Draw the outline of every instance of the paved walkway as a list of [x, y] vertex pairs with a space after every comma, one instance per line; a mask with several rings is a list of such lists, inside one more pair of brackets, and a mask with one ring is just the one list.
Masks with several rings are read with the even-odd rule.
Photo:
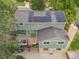
[[16, 55], [21, 55], [25, 57], [27, 59], [67, 59], [67, 57], [65, 53], [61, 52], [53, 52], [53, 54], [52, 55], [48, 54], [38, 54], [40, 53], [33, 51], [29, 52], [27, 51], [22, 52], [24, 53], [20, 53]]
[[29, 2], [25, 2], [25, 8], [29, 8], [30, 10]]

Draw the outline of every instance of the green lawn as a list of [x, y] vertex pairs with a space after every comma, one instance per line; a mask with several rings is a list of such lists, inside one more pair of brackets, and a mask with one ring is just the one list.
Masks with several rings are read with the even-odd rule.
[[[79, 30], [75, 37], [72, 43], [71, 44], [70, 49], [73, 50], [79, 50]], [[78, 14], [77, 17], [79, 21], [79, 7], [78, 9]]]
[[25, 5], [24, 1], [26, 0], [19, 0], [17, 1], [19, 6], [24, 6]]
[[18, 2], [19, 7], [20, 6], [24, 6], [26, 4], [23, 2]]
[[71, 44], [70, 49], [73, 50], [79, 50], [79, 34], [78, 32], [74, 39], [72, 43]]

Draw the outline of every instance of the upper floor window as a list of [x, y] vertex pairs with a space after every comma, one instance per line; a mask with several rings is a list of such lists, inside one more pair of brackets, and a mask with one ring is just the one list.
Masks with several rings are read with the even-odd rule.
[[18, 30], [17, 29], [16, 34], [26, 34], [26, 30]]
[[43, 48], [43, 50], [47, 51], [49, 49], [47, 48]]
[[64, 44], [64, 42], [58, 42], [58, 44]]
[[61, 50], [61, 48], [57, 48], [56, 50]]
[[23, 23], [20, 23], [20, 25], [23, 25]]
[[23, 40], [23, 43], [26, 43], [26, 40]]
[[22, 40], [24, 39], [20, 40], [20, 43], [25, 43], [23, 44], [27, 43], [26, 40]]

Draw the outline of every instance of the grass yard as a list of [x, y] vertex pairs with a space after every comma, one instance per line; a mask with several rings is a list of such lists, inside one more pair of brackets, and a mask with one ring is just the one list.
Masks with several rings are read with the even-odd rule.
[[17, 1], [19, 6], [24, 6], [25, 5], [24, 1], [26, 0], [19, 0]]
[[76, 51], [74, 50], [79, 50], [79, 30], [73, 41], [71, 44], [70, 49]]
[[20, 6], [24, 6], [26, 4], [23, 2], [18, 2], [19, 7]]

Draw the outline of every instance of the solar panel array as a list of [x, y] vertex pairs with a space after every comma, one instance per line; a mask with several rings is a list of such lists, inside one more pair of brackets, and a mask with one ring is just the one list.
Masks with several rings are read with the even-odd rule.
[[[66, 22], [66, 19], [64, 15], [64, 12], [60, 11], [55, 11], [54, 10], [55, 14], [54, 18], [50, 11], [46, 11], [46, 15], [45, 16], [45, 11], [42, 16], [39, 16], [39, 14], [42, 15], [38, 12], [39, 13], [35, 13], [36, 15], [35, 17], [34, 14], [34, 12], [30, 12], [29, 21], [30, 22], [52, 22], [54, 20], [56, 22]], [[52, 19], [52, 17], [53, 17], [53, 18]]]
[[17, 10], [15, 14], [15, 18], [17, 19], [17, 22], [66, 22], [66, 19], [63, 11], [32, 11], [28, 10], [30, 11], [24, 10]]

